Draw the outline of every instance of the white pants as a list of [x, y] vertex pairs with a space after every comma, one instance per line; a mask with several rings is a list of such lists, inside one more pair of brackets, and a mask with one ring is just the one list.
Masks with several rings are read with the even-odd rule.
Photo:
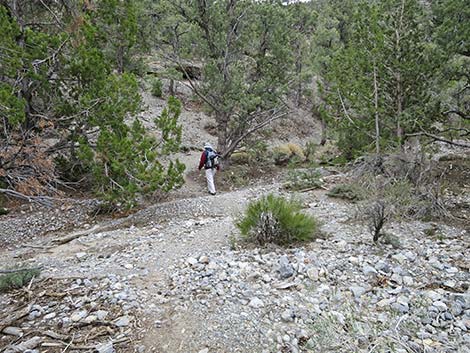
[[211, 169], [210, 167], [209, 169], [205, 169], [206, 178], [207, 182], [207, 185], [209, 193], [214, 194], [216, 193], [216, 190], [214, 182], [214, 177], [217, 171], [217, 169], [215, 168]]

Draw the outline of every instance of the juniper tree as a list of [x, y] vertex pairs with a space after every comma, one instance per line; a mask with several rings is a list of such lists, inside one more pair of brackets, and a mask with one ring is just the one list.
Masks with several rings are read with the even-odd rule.
[[[29, 194], [57, 193], [64, 181], [59, 178], [89, 176], [94, 189], [108, 199], [123, 199], [131, 203], [138, 192], [151, 192], [158, 188], [166, 191], [181, 184], [182, 165], [177, 162], [166, 164], [161, 160], [165, 154], [178, 148], [181, 131], [176, 122], [180, 107], [178, 102], [172, 99], [165, 114], [157, 120], [157, 126], [163, 133], [160, 141], [150, 138], [138, 121], [128, 126], [128, 121], [139, 112], [141, 101], [137, 79], [132, 73], [126, 72], [135, 48], [136, 31], [133, 4], [109, 0], [107, 9], [100, 7], [103, 3], [64, 1], [47, 3], [16, 0], [0, 2], [0, 137], [0, 181], [5, 187]], [[116, 33], [108, 33], [110, 28], [118, 29], [117, 37], [111, 37]], [[113, 13], [127, 15], [116, 19], [111, 18]], [[104, 33], [110, 36], [104, 40]]]
[[323, 87], [332, 125], [338, 130], [340, 146], [349, 158], [362, 151], [371, 149], [372, 144], [378, 152], [381, 145], [400, 145], [407, 134], [415, 132], [420, 126], [428, 124], [434, 120], [434, 106], [430, 95], [434, 77], [440, 63], [431, 37], [432, 29], [429, 25], [429, 16], [423, 4], [415, 0], [390, 0], [382, 2], [363, 1], [355, 5], [349, 24], [344, 47], [335, 52], [329, 64], [329, 72], [325, 75], [326, 83]]
[[202, 99], [214, 116], [217, 126], [218, 149], [228, 158], [242, 140], [254, 132], [286, 114], [286, 105], [282, 99], [287, 90], [292, 64], [292, 57], [288, 44], [292, 33], [289, 27], [289, 14], [280, 1], [257, 2], [248, 0], [199, 1], [180, 0], [164, 3], [171, 12], [166, 18], [164, 33], [167, 37], [159, 43], [168, 44], [162, 48], [164, 53], [171, 52], [165, 57], [173, 59], [180, 67], [188, 57], [203, 64], [201, 82], [192, 81], [191, 85], [196, 94]]

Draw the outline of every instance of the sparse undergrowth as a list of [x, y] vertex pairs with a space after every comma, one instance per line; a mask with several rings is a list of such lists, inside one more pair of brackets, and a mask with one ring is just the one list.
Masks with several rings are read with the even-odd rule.
[[0, 276], [0, 293], [4, 293], [14, 289], [17, 289], [29, 284], [33, 279], [38, 277], [40, 273], [40, 269], [27, 269], [21, 270], [10, 270], [11, 272], [4, 274]]
[[352, 201], [360, 201], [365, 199], [366, 195], [365, 191], [357, 185], [351, 184], [340, 184], [335, 186], [329, 191], [327, 195], [331, 197], [349, 200]]
[[304, 170], [296, 170], [290, 171], [288, 175], [287, 180], [284, 185], [285, 189], [293, 191], [298, 191], [308, 189], [313, 189], [322, 188], [323, 184], [320, 173], [315, 169], [306, 169]]
[[287, 245], [295, 242], [312, 240], [317, 230], [317, 221], [313, 217], [300, 212], [301, 207], [297, 202], [287, 200], [282, 197], [270, 194], [250, 203], [243, 218], [237, 224], [241, 234], [249, 240], [261, 245], [272, 243], [280, 245]]
[[274, 163], [277, 165], [298, 164], [304, 162], [306, 158], [303, 151], [301, 146], [293, 143], [288, 143], [279, 146], [274, 149], [273, 152]]

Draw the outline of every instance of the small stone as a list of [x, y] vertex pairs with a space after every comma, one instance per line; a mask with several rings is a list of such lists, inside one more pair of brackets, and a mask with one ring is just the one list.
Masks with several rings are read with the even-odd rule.
[[404, 255], [400, 253], [392, 255], [392, 259], [393, 259], [400, 263], [401, 264], [403, 264], [407, 259], [408, 258]]
[[44, 320], [48, 320], [52, 319], [56, 317], [56, 313], [54, 312], [47, 314], [43, 317]]
[[366, 288], [359, 286], [352, 286], [348, 289], [353, 293], [353, 295], [357, 298], [361, 297], [365, 292], [366, 294]]
[[463, 311], [462, 305], [461, 304], [457, 302], [453, 302], [450, 307], [450, 313], [451, 311], [452, 315], [457, 316], [461, 315]]
[[312, 280], [313, 281], [318, 281], [319, 277], [319, 272], [317, 268], [312, 267], [308, 269], [307, 270], [307, 274], [308, 278]]
[[391, 277], [391, 281], [392, 281], [400, 285], [401, 284], [403, 283], [403, 277], [398, 274], [394, 273]]
[[207, 348], [205, 348], [201, 350], [197, 353], [209, 353], [209, 349]]
[[35, 319], [40, 317], [41, 316], [41, 312], [37, 310], [33, 310], [35, 311], [31, 311], [28, 316], [28, 320], [33, 321], [31, 320], [35, 320]]
[[377, 270], [371, 266], [369, 265], [364, 265], [362, 269], [364, 275], [368, 276], [377, 274]]
[[134, 267], [132, 264], [128, 263], [129, 264], [125, 264], [124, 267], [127, 269], [133, 269]]
[[272, 281], [271, 275], [270, 277], [268, 274], [263, 274], [262, 278], [263, 282], [268, 283]]
[[256, 297], [255, 297], [251, 299], [249, 303], [249, 306], [255, 308], [260, 308], [264, 306], [264, 305], [263, 301]]
[[112, 343], [110, 342], [106, 343], [101, 343], [95, 346], [97, 353], [115, 353], [115, 350]]
[[103, 310], [99, 310], [95, 312], [94, 315], [96, 315], [97, 319], [101, 321], [102, 321], [107, 317], [108, 313], [108, 311]]
[[93, 315], [90, 315], [88, 316], [83, 320], [84, 322], [89, 324], [95, 322], [97, 320], [97, 316]]
[[8, 326], [3, 329], [2, 333], [13, 336], [21, 337], [23, 336], [23, 332], [20, 328], [16, 327]]
[[294, 271], [293, 267], [290, 263], [288, 257], [285, 255], [283, 255], [279, 260], [279, 272], [282, 279], [283, 277], [283, 279], [291, 277], [294, 273]]
[[81, 320], [86, 317], [88, 313], [87, 312], [86, 310], [82, 310], [77, 312], [76, 312], [71, 315], [70, 320], [74, 322], [77, 322]]
[[209, 262], [209, 258], [206, 256], [201, 256], [199, 259], [199, 263], [206, 264], [210, 263]]
[[76, 259], [82, 259], [86, 257], [87, 255], [87, 253], [85, 252], [79, 252], [74, 255], [78, 258]]
[[190, 257], [186, 259], [186, 263], [187, 263], [192, 266], [196, 265], [198, 262], [198, 260], [192, 257]]
[[294, 320], [294, 316], [291, 310], [286, 310], [281, 313], [281, 319], [286, 322], [292, 322]]
[[394, 299], [390, 298], [385, 298], [377, 302], [377, 306], [381, 308], [387, 307], [391, 305], [394, 301]]
[[405, 276], [401, 279], [403, 279], [403, 284], [407, 286], [412, 286], [414, 282], [412, 277], [408, 276]]
[[440, 301], [435, 301], [434, 303], [433, 301], [433, 306], [439, 310], [439, 311], [443, 311], [442, 312], [447, 310], [448, 308], [446, 304], [444, 302]]
[[115, 321], [115, 325], [119, 327], [124, 327], [129, 325], [130, 323], [130, 318], [127, 316], [122, 316]]

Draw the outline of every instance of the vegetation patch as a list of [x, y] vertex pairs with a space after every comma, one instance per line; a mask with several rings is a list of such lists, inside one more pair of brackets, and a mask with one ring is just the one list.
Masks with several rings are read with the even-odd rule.
[[236, 224], [244, 237], [260, 245], [264, 245], [268, 243], [272, 243], [280, 245], [286, 245], [297, 242], [312, 240], [317, 232], [318, 225], [314, 217], [304, 214], [300, 212], [301, 208], [300, 204], [294, 201], [289, 201], [282, 197], [269, 194], [256, 201], [251, 202], [241, 220]]
[[305, 156], [302, 147], [296, 144], [292, 143], [288, 143], [279, 146], [274, 149], [273, 154], [274, 161], [276, 165], [286, 165], [290, 163], [294, 163], [296, 164], [301, 163], [305, 161]]
[[331, 197], [344, 199], [352, 201], [358, 201], [366, 199], [366, 193], [363, 189], [356, 185], [352, 184], [340, 184], [333, 187], [327, 194], [327, 195]]
[[152, 95], [159, 98], [162, 98], [163, 94], [163, 83], [161, 79], [156, 78], [152, 80], [152, 84], [151, 91]]
[[4, 293], [14, 289], [17, 289], [29, 284], [33, 279], [38, 277], [40, 273], [39, 269], [22, 269], [18, 270], [11, 270], [5, 271], [6, 273], [0, 276], [0, 293]]
[[287, 179], [284, 184], [284, 188], [292, 191], [311, 190], [321, 188], [323, 185], [323, 181], [321, 178], [320, 172], [316, 169], [307, 169], [303, 170], [293, 170], [288, 173]]

